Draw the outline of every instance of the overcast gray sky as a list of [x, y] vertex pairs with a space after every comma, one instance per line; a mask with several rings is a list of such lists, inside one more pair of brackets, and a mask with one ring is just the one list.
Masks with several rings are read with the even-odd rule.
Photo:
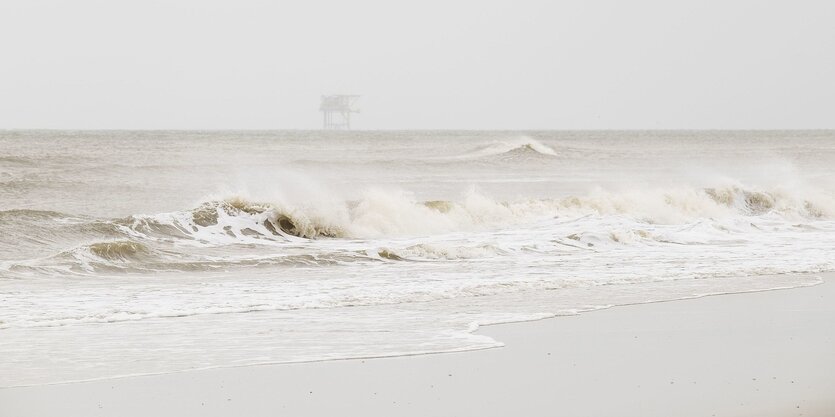
[[318, 128], [322, 120], [317, 108], [321, 93], [362, 93], [356, 127], [370, 129], [429, 128], [497, 129], [740, 128], [835, 128], [835, 1], [624, 1], [620, 0], [546, 1], [359, 1], [85, 0], [1, 0], [0, 11], [0, 128]]

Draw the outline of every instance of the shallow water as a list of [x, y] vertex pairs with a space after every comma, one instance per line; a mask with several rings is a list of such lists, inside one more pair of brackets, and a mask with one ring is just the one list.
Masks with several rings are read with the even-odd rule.
[[120, 132], [0, 131], [0, 360], [0, 386], [50, 383], [222, 366], [449, 351], [499, 346], [499, 342], [471, 332], [480, 324], [548, 317], [624, 304], [807, 285], [819, 282], [812, 273], [835, 270], [835, 174], [835, 132]]

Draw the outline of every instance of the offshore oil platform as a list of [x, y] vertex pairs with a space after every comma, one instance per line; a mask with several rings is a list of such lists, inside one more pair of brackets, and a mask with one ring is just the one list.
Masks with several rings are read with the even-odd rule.
[[358, 95], [323, 95], [321, 98], [320, 110], [323, 114], [323, 129], [331, 130], [351, 129], [351, 113], [360, 113], [355, 105], [360, 96]]

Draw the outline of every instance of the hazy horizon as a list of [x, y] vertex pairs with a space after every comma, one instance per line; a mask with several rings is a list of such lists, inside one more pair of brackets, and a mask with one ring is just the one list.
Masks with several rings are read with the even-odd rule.
[[752, 132], [833, 132], [835, 128], [795, 128], [783, 129], [779, 128], [753, 129], [740, 128], [736, 129], [713, 129], [709, 128], [679, 129], [643, 129], [639, 128], [629, 129], [558, 129], [500, 129], [478, 128], [372, 128], [331, 129], [325, 130], [321, 126], [308, 128], [0, 128], [1, 132], [34, 132], [38, 131], [57, 132], [196, 132], [222, 133], [227, 132], [317, 132], [328, 134], [344, 134], [368, 132], [450, 132], [519, 133], [567, 133], [598, 132], [604, 133], [627, 132], [692, 132], [696, 133], [725, 132], [737, 133]]
[[644, 1], [625, 4], [611, 0], [588, 2], [433, 2], [402, 6], [378, 1], [281, 3], [246, 1], [227, 5], [221, 1], [140, 2], [13, 0], [0, 4], [0, 36], [4, 61], [0, 68], [0, 129], [165, 130], [303, 130], [320, 128], [319, 97], [324, 94], [362, 94], [354, 124], [357, 130], [815, 130], [835, 128], [830, 111], [835, 107], [835, 25], [835, 4], [823, 1], [758, 3], [741, 1], [689, 4]]

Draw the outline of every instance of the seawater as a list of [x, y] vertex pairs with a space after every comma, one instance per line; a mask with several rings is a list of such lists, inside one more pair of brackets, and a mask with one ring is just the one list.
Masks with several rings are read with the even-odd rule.
[[473, 332], [479, 325], [566, 315], [619, 305], [810, 285], [820, 282], [814, 273], [835, 270], [835, 131], [702, 132], [462, 132], [440, 131], [366, 132], [268, 131], [0, 131], [0, 370], [0, 386], [43, 384], [217, 367], [468, 350], [501, 346], [501, 342]]

